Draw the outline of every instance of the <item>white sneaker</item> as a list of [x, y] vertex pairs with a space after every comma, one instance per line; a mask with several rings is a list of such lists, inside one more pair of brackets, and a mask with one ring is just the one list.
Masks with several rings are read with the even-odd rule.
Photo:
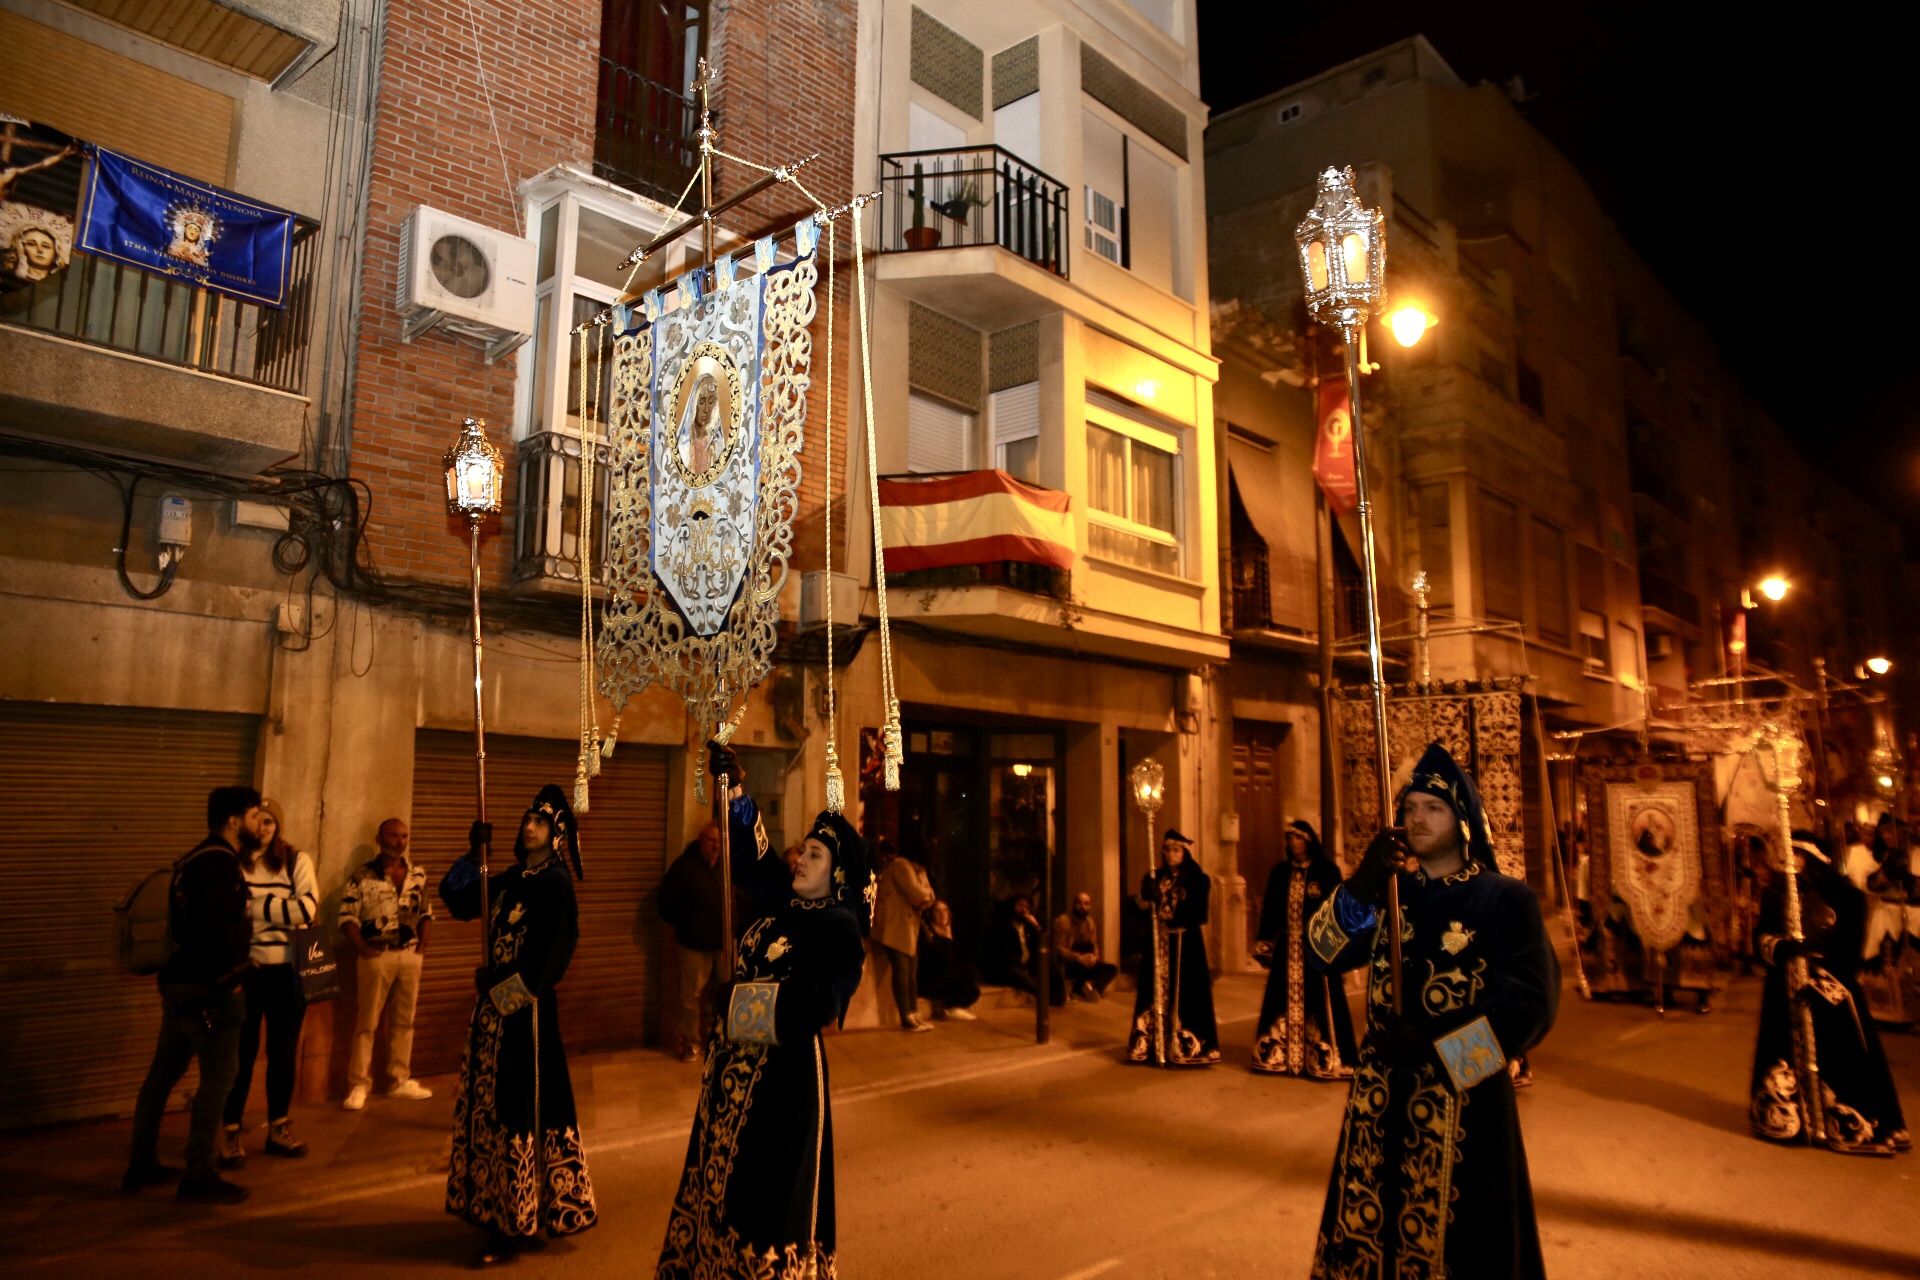
[[977, 1021], [979, 1016], [965, 1008], [949, 1006], [944, 1012], [947, 1019], [961, 1021]]
[[355, 1085], [349, 1091], [342, 1104], [343, 1109], [351, 1111], [358, 1111], [365, 1107], [369, 1092], [368, 1085]]
[[389, 1097], [405, 1100], [429, 1100], [433, 1095], [431, 1089], [410, 1078], [393, 1084], [386, 1093]]

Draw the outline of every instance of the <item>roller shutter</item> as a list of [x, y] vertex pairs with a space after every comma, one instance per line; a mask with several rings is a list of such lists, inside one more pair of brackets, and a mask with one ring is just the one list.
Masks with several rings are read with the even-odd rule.
[[[151, 1058], [159, 1017], [154, 979], [122, 974], [114, 959], [113, 907], [139, 879], [194, 847], [204, 837], [206, 796], [213, 787], [253, 781], [258, 725], [256, 717], [215, 713], [0, 702], [0, 787], [9, 819], [0, 825], [0, 1075], [0, 1129], [130, 1113]], [[193, 1088], [197, 1074], [190, 1070], [181, 1087]]]
[[[660, 942], [655, 896], [666, 858], [667, 752], [623, 744], [592, 785], [590, 812], [580, 820], [586, 880], [577, 886], [582, 938], [559, 992], [561, 1026], [569, 1051], [586, 1051], [641, 1044], [658, 1024], [657, 960]], [[466, 834], [474, 813], [473, 739], [468, 733], [422, 730], [416, 734], [412, 821], [412, 855], [425, 866], [432, 886], [466, 847]], [[457, 1071], [474, 997], [471, 973], [478, 956], [478, 925], [452, 922], [438, 903], [416, 1019], [413, 1071], [421, 1076]], [[573, 741], [487, 736], [487, 775], [490, 815], [496, 829], [496, 860], [510, 863], [513, 834], [525, 806], [548, 781], [572, 790], [577, 746]]]

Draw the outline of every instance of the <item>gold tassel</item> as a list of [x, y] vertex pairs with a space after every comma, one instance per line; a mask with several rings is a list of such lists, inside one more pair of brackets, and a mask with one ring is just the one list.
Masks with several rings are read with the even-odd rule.
[[885, 789], [890, 792], [900, 790], [900, 773], [904, 758], [903, 742], [898, 703], [896, 699], [891, 705], [883, 733], [884, 756], [883, 763], [883, 780]]
[[585, 815], [589, 810], [589, 789], [584, 764], [576, 772], [573, 802], [573, 809], [577, 815]]
[[843, 812], [845, 803], [844, 782], [837, 755], [837, 747], [830, 741], [826, 749], [826, 764], [825, 779], [826, 797], [825, 806], [828, 813], [839, 814]]

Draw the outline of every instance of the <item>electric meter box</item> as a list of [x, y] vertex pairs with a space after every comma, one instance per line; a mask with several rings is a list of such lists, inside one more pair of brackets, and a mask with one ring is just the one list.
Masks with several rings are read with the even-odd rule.
[[180, 495], [169, 493], [162, 496], [159, 505], [156, 541], [164, 545], [184, 547], [192, 544], [192, 501]]

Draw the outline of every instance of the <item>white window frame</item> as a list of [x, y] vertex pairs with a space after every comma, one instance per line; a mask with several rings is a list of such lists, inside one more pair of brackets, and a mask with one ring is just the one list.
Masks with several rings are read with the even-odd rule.
[[[1109, 108], [1083, 93], [1081, 104], [1083, 113], [1120, 133], [1122, 144], [1122, 191], [1108, 194], [1087, 180], [1088, 172], [1082, 122], [1082, 172], [1084, 239], [1086, 251], [1113, 263], [1146, 285], [1191, 305], [1195, 288], [1195, 268], [1190, 247], [1195, 219], [1192, 164], [1146, 135]], [[1172, 169], [1172, 191], [1169, 281], [1164, 285], [1140, 275], [1134, 266], [1131, 220], [1124, 216], [1134, 194], [1126, 188], [1130, 163], [1126, 155], [1130, 149], [1143, 151]], [[1110, 199], [1116, 212], [1110, 231], [1094, 219], [1095, 197]], [[1113, 240], [1111, 255], [1096, 242], [1109, 234]]]
[[[1006, 464], [1007, 445], [1040, 439], [1042, 408], [1039, 381], [1032, 381], [990, 392], [988, 398], [988, 438], [991, 443], [992, 465], [1003, 472], [1008, 470]], [[1031, 422], [1011, 429], [1003, 429], [1001, 421], [1001, 407], [1005, 402], [1000, 398], [1015, 392], [1025, 392], [1030, 389], [1034, 402]], [[1037, 474], [1028, 482], [1040, 483]]]
[[[1107, 527], [1174, 548], [1181, 578], [1189, 575], [1184, 534], [1186, 525], [1185, 467], [1180, 435], [1174, 431], [1155, 427], [1089, 402], [1085, 407], [1086, 426], [1106, 429], [1129, 440], [1128, 458], [1124, 468], [1128, 514], [1109, 513], [1092, 505], [1091, 458], [1086, 481], [1088, 519]], [[1132, 486], [1131, 443], [1140, 443], [1172, 456], [1173, 533], [1131, 519], [1135, 498]]]

